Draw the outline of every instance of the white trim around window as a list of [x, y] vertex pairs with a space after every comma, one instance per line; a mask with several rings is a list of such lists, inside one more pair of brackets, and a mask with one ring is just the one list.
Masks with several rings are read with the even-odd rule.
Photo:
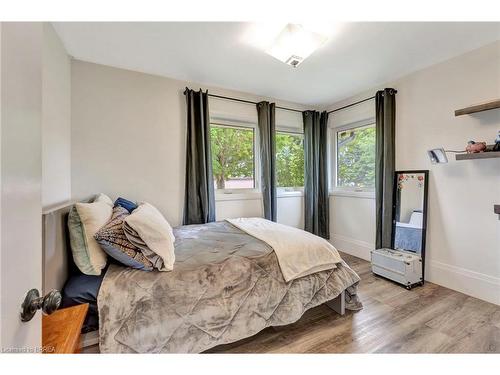
[[[217, 192], [216, 190], [215, 197], [215, 202], [224, 201], [230, 201], [253, 200], [262, 200], [262, 193], [259, 191], [251, 191], [251, 189], [233, 189], [233, 191], [239, 190], [241, 192], [229, 192], [228, 190], [224, 190], [224, 192]], [[244, 190], [242, 193], [241, 191]]]
[[286, 188], [277, 187], [277, 198], [294, 197], [303, 196], [304, 194], [304, 187]]
[[337, 186], [337, 133], [343, 131], [368, 126], [375, 124], [375, 118], [371, 117], [363, 120], [350, 123], [339, 127], [331, 126], [329, 128], [328, 140], [331, 144], [328, 148], [329, 153], [328, 157], [329, 165], [329, 174], [330, 196], [336, 196], [353, 197], [369, 199], [375, 199], [375, 192], [374, 188], [340, 187]]
[[350, 197], [369, 199], [375, 199], [375, 191], [353, 191], [338, 189], [331, 191], [329, 195], [331, 196]]
[[276, 127], [275, 131], [281, 133], [287, 133], [299, 135], [303, 135], [303, 129], [301, 128], [294, 127], [280, 126], [276, 126]]
[[257, 123], [236, 120], [226, 119], [219, 117], [211, 117], [210, 121], [210, 125], [221, 127], [237, 129], [252, 129], [254, 136], [253, 153], [254, 151], [254, 188], [232, 189], [215, 189], [215, 201], [221, 201], [244, 200], [260, 199], [262, 195], [260, 189], [260, 155], [258, 149], [259, 135]]
[[[304, 196], [304, 186], [288, 187], [281, 187], [277, 186], [277, 198], [289, 197]], [[301, 136], [303, 141], [304, 134], [302, 128], [292, 127], [280, 126], [276, 126], [276, 134], [280, 133], [283, 134], [288, 134], [292, 135]]]

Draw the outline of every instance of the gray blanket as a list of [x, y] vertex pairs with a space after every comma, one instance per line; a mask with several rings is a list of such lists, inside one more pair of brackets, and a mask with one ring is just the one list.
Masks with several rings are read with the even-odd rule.
[[98, 296], [100, 349], [101, 353], [198, 353], [218, 345], [229, 343], [254, 335], [266, 327], [290, 324], [298, 320], [306, 310], [331, 300], [347, 289], [349, 297], [355, 294], [359, 276], [343, 262], [334, 269], [320, 272], [285, 283], [275, 254], [267, 244], [241, 231], [227, 222], [218, 222], [209, 224], [184, 226], [174, 229], [176, 261], [172, 272], [148, 272], [112, 265], [108, 269]]

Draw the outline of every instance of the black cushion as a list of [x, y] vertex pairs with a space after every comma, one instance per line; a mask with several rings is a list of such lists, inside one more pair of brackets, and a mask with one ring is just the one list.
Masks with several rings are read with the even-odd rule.
[[101, 284], [105, 274], [105, 269], [100, 275], [96, 276], [92, 275], [78, 274], [70, 275], [64, 286], [62, 293], [62, 299], [61, 308], [87, 303], [89, 304], [89, 309], [81, 332], [89, 332], [98, 329], [98, 317], [97, 298]]

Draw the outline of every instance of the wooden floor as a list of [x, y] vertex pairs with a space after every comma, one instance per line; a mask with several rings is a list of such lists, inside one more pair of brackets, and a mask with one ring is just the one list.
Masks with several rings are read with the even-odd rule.
[[400, 286], [382, 278], [377, 277], [371, 273], [370, 263], [343, 253], [342, 258], [361, 276], [359, 295], [365, 308], [358, 312], [348, 312], [342, 317], [323, 305], [307, 311], [299, 321], [288, 326], [267, 328], [251, 338], [209, 350], [210, 353], [500, 353], [500, 307], [431, 283], [408, 291]]

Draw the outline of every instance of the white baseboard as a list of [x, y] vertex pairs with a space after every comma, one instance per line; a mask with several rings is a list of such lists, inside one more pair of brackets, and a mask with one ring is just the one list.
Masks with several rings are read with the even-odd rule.
[[500, 278], [495, 277], [433, 260], [428, 260], [428, 264], [426, 268], [426, 272], [425, 279], [436, 284], [449, 288], [485, 301], [500, 305]]
[[[426, 280], [445, 287], [500, 306], [500, 278], [495, 277], [437, 261], [428, 258], [427, 262], [425, 278]], [[355, 256], [371, 262], [371, 252], [374, 248], [374, 245], [367, 242], [340, 235], [334, 234], [329, 241], [340, 251]]]
[[373, 244], [341, 235], [333, 234], [331, 237], [330, 242], [340, 251], [357, 257], [371, 262], [371, 252], [374, 248]]

